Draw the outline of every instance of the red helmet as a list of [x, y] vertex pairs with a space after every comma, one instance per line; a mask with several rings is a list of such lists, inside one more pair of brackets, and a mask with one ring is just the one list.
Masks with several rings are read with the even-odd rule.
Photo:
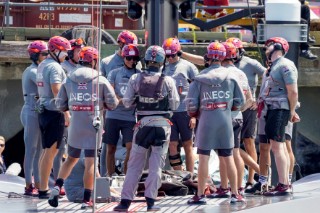
[[28, 49], [29, 56], [30, 55], [35, 53], [39, 53], [43, 51], [47, 51], [48, 49], [47, 43], [43, 41], [39, 40], [36, 40], [29, 44]]
[[166, 54], [166, 55], [170, 55], [175, 54], [179, 51], [181, 50], [181, 46], [178, 39], [176, 38], [170, 38], [166, 39], [163, 43], [162, 47], [164, 50]]
[[232, 59], [237, 57], [237, 50], [235, 46], [230, 42], [225, 42], [221, 43], [223, 44], [226, 50], [226, 54], [225, 59]]
[[121, 52], [122, 57], [133, 56], [139, 57], [139, 51], [136, 45], [132, 44], [127, 44], [129, 45], [125, 45], [122, 49], [122, 54]]
[[279, 37], [273, 37], [269, 39], [265, 42], [265, 46], [267, 46], [271, 44], [272, 42], [274, 46], [274, 50], [283, 50], [285, 55], [287, 53], [289, 49], [289, 45], [287, 41], [287, 40], [283, 39], [285, 38]]
[[226, 42], [230, 42], [231, 43], [238, 49], [243, 49], [243, 45], [241, 40], [239, 38], [233, 37], [232, 38], [228, 38], [226, 41]]
[[121, 42], [125, 44], [125, 45], [128, 44], [137, 44], [138, 42], [137, 36], [132, 32], [127, 30], [122, 31], [119, 35], [118, 34], [117, 42]]
[[224, 60], [224, 59], [226, 55], [226, 50], [223, 44], [222, 44], [218, 42], [213, 42], [209, 44], [207, 48], [207, 56], [205, 56], [209, 59], [213, 59], [220, 60], [220, 61]]
[[81, 38], [76, 38], [78, 39], [73, 39], [69, 41], [71, 46], [71, 49], [74, 50], [76, 48], [80, 48], [84, 47], [85, 43], [83, 39]]
[[52, 52], [57, 49], [58, 50], [62, 51], [66, 51], [71, 50], [71, 46], [69, 41], [65, 38], [60, 36], [53, 36], [55, 37], [51, 37], [48, 43], [48, 47], [51, 52]]
[[93, 60], [98, 60], [98, 53], [97, 49], [94, 48], [89, 46], [87, 46], [82, 48], [79, 54], [79, 59], [80, 57], [79, 61], [90, 63], [92, 63]]

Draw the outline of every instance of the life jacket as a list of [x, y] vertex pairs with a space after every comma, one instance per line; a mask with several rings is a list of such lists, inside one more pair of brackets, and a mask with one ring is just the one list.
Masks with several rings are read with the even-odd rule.
[[149, 75], [145, 72], [141, 73], [141, 78], [139, 84], [139, 88], [137, 100], [137, 110], [140, 111], [168, 111], [169, 109], [169, 100], [168, 95], [164, 96], [162, 92], [164, 85], [164, 81], [165, 75], [161, 73], [161, 76], [155, 75]]

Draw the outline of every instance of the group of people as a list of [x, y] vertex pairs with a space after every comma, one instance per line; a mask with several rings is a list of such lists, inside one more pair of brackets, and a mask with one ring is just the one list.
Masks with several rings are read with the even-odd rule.
[[[292, 172], [294, 161], [290, 143], [292, 131], [292, 123], [300, 120], [295, 112], [298, 97], [297, 84], [297, 70], [293, 63], [284, 57], [290, 47], [285, 39], [277, 37], [269, 39], [265, 45], [269, 68], [265, 68], [257, 61], [246, 56], [241, 39], [231, 37], [225, 42], [211, 42], [207, 48], [207, 54], [203, 57], [183, 52], [178, 38], [169, 38], [164, 41], [162, 46], [153, 45], [146, 50], [144, 58], [145, 70], [142, 69], [136, 35], [124, 29], [118, 36], [119, 49], [116, 53], [101, 60], [101, 67], [97, 66], [100, 59], [97, 49], [87, 46], [81, 38], [69, 40], [59, 36], [52, 37], [47, 43], [43, 41], [34, 41], [27, 47], [32, 63], [24, 72], [22, 82], [25, 103], [21, 113], [21, 119], [25, 129], [24, 137], [26, 150], [24, 166], [26, 182], [25, 194], [36, 195], [41, 199], [48, 199], [49, 204], [54, 207], [58, 206], [65, 181], [78, 161], [82, 152], [84, 156], [83, 191], [83, 208], [92, 207], [91, 195], [95, 176], [115, 176], [115, 153], [119, 142], [127, 149], [123, 172], [126, 176], [121, 194], [121, 201], [114, 211], [127, 211], [134, 197], [145, 163], [148, 157], [148, 176], [145, 182], [145, 195], [148, 211], [156, 211], [160, 209], [155, 202], [161, 182], [161, 173], [168, 151], [170, 166], [176, 170], [186, 169], [193, 175], [195, 157], [192, 149], [196, 146], [199, 159], [197, 194], [189, 200], [187, 204], [205, 204], [207, 198], [231, 197], [231, 203], [246, 202], [242, 194], [261, 192], [268, 196], [289, 194], [290, 186], [289, 176]], [[211, 149], [218, 153], [220, 164], [221, 185], [215, 192], [209, 193], [205, 191], [208, 175], [208, 165]], [[55, 159], [63, 145], [63, 137], [67, 138], [67, 156], [55, 178], [55, 187], [49, 191], [48, 181]], [[274, 189], [268, 190], [267, 185], [270, 162], [270, 148], [274, 152], [280, 182]], [[94, 175], [94, 165], [96, 149], [102, 148], [100, 159], [100, 172]], [[260, 159], [257, 165], [257, 153], [255, 147], [256, 128], [257, 122], [260, 145]], [[249, 177], [244, 189], [242, 185], [245, 164], [249, 166]], [[255, 97], [259, 76], [263, 76], [263, 82], [258, 98]], [[185, 150], [185, 167], [184, 169], [180, 148]], [[253, 178], [255, 172], [260, 174], [259, 181], [255, 183]], [[199, 72], [194, 64], [204, 65], [205, 69]], [[242, 141], [246, 151], [239, 148]]]

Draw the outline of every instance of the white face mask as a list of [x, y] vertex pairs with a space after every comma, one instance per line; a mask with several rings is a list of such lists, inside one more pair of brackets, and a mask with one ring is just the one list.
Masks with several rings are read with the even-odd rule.
[[61, 62], [65, 60], [65, 59], [68, 55], [69, 54], [65, 51], [61, 51], [59, 55], [59, 59]]

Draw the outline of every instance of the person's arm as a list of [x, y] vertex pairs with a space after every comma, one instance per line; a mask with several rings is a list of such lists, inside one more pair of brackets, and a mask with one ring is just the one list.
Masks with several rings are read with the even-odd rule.
[[171, 110], [175, 110], [179, 107], [180, 103], [180, 97], [176, 87], [174, 79], [172, 77], [166, 76], [165, 79], [167, 82], [168, 89], [169, 105]]
[[135, 75], [132, 75], [128, 83], [126, 92], [125, 93], [122, 99], [122, 101], [123, 105], [127, 108], [129, 108], [134, 104], [135, 100], [135, 82], [138, 75], [137, 74], [133, 74]]
[[185, 52], [181, 51], [180, 51], [181, 53], [181, 57], [194, 64], [198, 65], [203, 66], [205, 65], [204, 58], [205, 57], [201, 56]]
[[190, 86], [187, 97], [186, 96], [185, 102], [187, 107], [187, 111], [190, 117], [197, 117], [199, 114], [200, 96], [200, 92], [199, 88], [198, 83], [197, 81], [193, 81], [190, 85]]
[[288, 93], [288, 97], [290, 109], [290, 122], [295, 122], [297, 118], [298, 115], [297, 114], [295, 111], [298, 101], [298, 89], [297, 84], [288, 84], [290, 85], [286, 85], [286, 88]]
[[51, 85], [51, 89], [55, 98], [55, 103], [58, 109], [62, 111], [63, 111], [65, 119], [65, 126], [69, 126], [71, 116], [69, 111], [65, 111], [68, 110], [68, 104], [67, 95], [65, 89], [65, 87], [60, 83], [54, 83], [52, 84]]

